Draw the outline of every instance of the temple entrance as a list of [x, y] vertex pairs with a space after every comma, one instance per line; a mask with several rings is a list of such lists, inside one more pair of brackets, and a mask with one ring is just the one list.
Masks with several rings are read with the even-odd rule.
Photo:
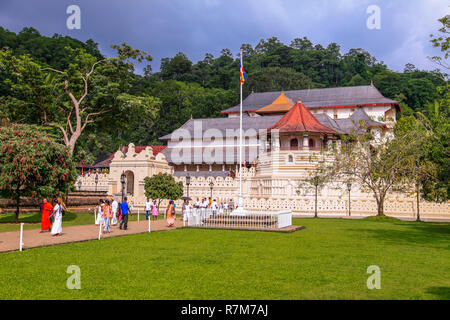
[[310, 149], [311, 148], [314, 148], [315, 146], [315, 141], [314, 140], [310, 138], [309, 141], [308, 145]]
[[294, 138], [290, 140], [290, 148], [293, 149], [298, 149], [298, 140], [295, 138]]
[[131, 171], [127, 171], [125, 172], [126, 178], [126, 185], [125, 190], [126, 194], [134, 194], [134, 173]]

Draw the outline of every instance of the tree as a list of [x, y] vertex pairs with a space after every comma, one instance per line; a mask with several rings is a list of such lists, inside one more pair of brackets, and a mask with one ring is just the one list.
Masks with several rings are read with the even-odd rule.
[[324, 152], [319, 155], [314, 155], [310, 157], [309, 161], [314, 163], [314, 167], [308, 172], [306, 177], [299, 182], [298, 187], [296, 191], [298, 195], [307, 195], [311, 189], [314, 193], [315, 202], [314, 211], [314, 216], [316, 219], [318, 215], [317, 208], [318, 193], [326, 186], [333, 176], [333, 172], [327, 165], [327, 158]]
[[288, 90], [293, 90], [313, 88], [315, 86], [311, 79], [304, 74], [288, 68], [266, 68], [249, 74], [244, 87], [244, 95], [250, 94], [251, 91], [262, 92]]
[[384, 141], [375, 141], [371, 131], [367, 130], [365, 134], [344, 136], [342, 138], [342, 143], [340, 148], [336, 148], [334, 152], [335, 156], [335, 160], [333, 164], [337, 177], [348, 177], [349, 173], [348, 168], [355, 167], [351, 173], [353, 178], [363, 189], [372, 191], [377, 204], [377, 212], [379, 216], [384, 215], [384, 204], [386, 195], [396, 187], [400, 186], [404, 186], [407, 181], [406, 176], [406, 171], [411, 150], [405, 145], [403, 140], [395, 139], [384, 139]]
[[406, 159], [405, 173], [407, 181], [416, 194], [417, 216], [417, 221], [420, 221], [420, 208], [419, 203], [420, 199], [425, 193], [424, 186], [430, 186], [437, 183], [437, 175], [438, 171], [436, 163], [430, 161], [428, 155], [432, 140], [432, 132], [426, 129], [422, 122], [411, 116], [407, 117], [403, 117], [395, 124], [395, 136], [401, 145], [405, 146], [408, 150], [409, 155]]
[[172, 175], [165, 173], [161, 173], [150, 177], [146, 177], [144, 180], [144, 184], [145, 196], [158, 201], [158, 212], [161, 201], [165, 199], [174, 200], [178, 200], [183, 194], [183, 182], [176, 182]]
[[[65, 70], [59, 70], [52, 67], [42, 67], [26, 55], [17, 57], [9, 50], [0, 50], [0, 68], [13, 75], [14, 79], [8, 82], [17, 93], [13, 95], [4, 102], [12, 108], [19, 105], [30, 106], [38, 106], [41, 110], [41, 121], [43, 125], [52, 126], [60, 130], [64, 143], [73, 155], [76, 143], [88, 125], [108, 117], [107, 113], [117, 116], [125, 116], [119, 118], [124, 124], [130, 110], [137, 109], [142, 112], [156, 115], [156, 108], [158, 101], [146, 95], [138, 96], [132, 96], [128, 94], [133, 78], [134, 67], [130, 60], [145, 61], [153, 58], [145, 52], [131, 47], [124, 43], [120, 46], [114, 44], [112, 48], [117, 50], [119, 57], [99, 60], [82, 49], [66, 48], [71, 62]], [[113, 124], [109, 120], [108, 125]]]
[[14, 124], [6, 127], [0, 127], [0, 195], [14, 199], [16, 203], [16, 210], [15, 221], [18, 223], [20, 202], [20, 197], [51, 197], [64, 195], [71, 191], [77, 176], [70, 152], [66, 147], [53, 141], [48, 135], [41, 132], [34, 126]]
[[445, 68], [446, 69], [450, 69], [450, 65], [448, 64], [447, 60], [450, 55], [450, 50], [449, 52], [450, 46], [450, 15], [447, 15], [442, 18], [438, 20], [443, 26], [439, 29], [439, 36], [430, 35], [433, 47], [439, 48], [442, 53], [444, 54], [444, 58], [437, 56], [429, 57], [430, 60]]

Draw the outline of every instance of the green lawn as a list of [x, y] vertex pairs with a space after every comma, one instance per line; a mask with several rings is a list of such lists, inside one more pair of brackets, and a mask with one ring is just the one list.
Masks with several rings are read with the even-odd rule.
[[[392, 219], [379, 220], [370, 218], [361, 220], [331, 219], [294, 219], [296, 225], [303, 225], [307, 228], [291, 234], [264, 232], [196, 229], [179, 229], [167, 232], [158, 232], [41, 248], [0, 254], [0, 299], [450, 299], [450, 223], [425, 223], [405, 222]], [[78, 265], [81, 269], [81, 290], [66, 290], [66, 268], [70, 265]], [[369, 265], [378, 265], [381, 269], [381, 290], [367, 290], [366, 282], [369, 275], [366, 271]]]
[[[63, 219], [63, 227], [70, 226], [92, 224], [94, 223], [94, 213], [79, 213], [67, 212]], [[33, 213], [29, 214], [20, 214], [19, 218], [19, 222], [24, 222], [24, 230], [31, 229], [40, 229], [41, 227], [40, 221], [41, 217], [39, 213]], [[13, 223], [15, 219], [15, 214], [0, 214], [0, 232], [12, 231], [16, 231], [20, 230], [20, 224]], [[133, 214], [129, 216], [129, 221], [137, 221], [137, 214]], [[140, 220], [145, 220], [145, 213], [140, 213]], [[159, 219], [163, 219], [163, 215], [159, 215]]]

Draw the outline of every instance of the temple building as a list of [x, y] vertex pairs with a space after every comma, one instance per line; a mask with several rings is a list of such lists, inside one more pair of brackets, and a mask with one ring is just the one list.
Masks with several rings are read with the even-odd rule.
[[[294, 215], [311, 215], [314, 210], [314, 198], [312, 194], [298, 192], [300, 181], [306, 177], [318, 163], [311, 159], [331, 147], [339, 147], [342, 135], [357, 134], [370, 130], [374, 137], [374, 143], [381, 143], [392, 134], [397, 112], [401, 111], [398, 102], [384, 97], [373, 85], [363, 86], [253, 93], [243, 100], [243, 124], [242, 166], [244, 208], [249, 210], [268, 211], [291, 210]], [[223, 118], [190, 119], [175, 131], [160, 138], [164, 146], [135, 146], [131, 143], [127, 148], [123, 148], [97, 166], [105, 166], [109, 160], [109, 173], [101, 182], [112, 196], [120, 195], [120, 174], [125, 173], [127, 179], [125, 191], [132, 203], [139, 208], [143, 208], [145, 202], [144, 187], [144, 177], [163, 172], [169, 173], [184, 184], [184, 193], [194, 199], [198, 198], [211, 197], [222, 203], [232, 198], [236, 204], [239, 189], [240, 135], [239, 104], [223, 111]], [[318, 210], [320, 214], [333, 216], [346, 215], [349, 206], [347, 189], [343, 181], [336, 181], [321, 190], [318, 199]], [[351, 208], [354, 215], [370, 215], [376, 213], [376, 203], [373, 195], [354, 184], [352, 188]], [[397, 216], [415, 216], [415, 199], [403, 194], [392, 194], [385, 204], [385, 213]], [[433, 217], [450, 214], [448, 204], [424, 203], [420, 204], [423, 214]], [[83, 181], [92, 187], [92, 178], [82, 177]]]
[[[298, 90], [279, 92], [251, 93], [243, 102], [244, 117], [243, 122], [243, 150], [245, 165], [249, 167], [256, 164], [259, 155], [269, 149], [271, 142], [276, 143], [267, 132], [278, 128], [283, 134], [279, 142], [281, 148], [318, 150], [325, 146], [327, 142], [338, 140], [340, 134], [360, 133], [362, 123], [364, 128], [370, 127], [376, 138], [381, 140], [392, 131], [399, 105], [396, 101], [385, 98], [374, 86], [364, 86], [320, 89]], [[159, 139], [167, 143], [167, 147], [163, 152], [167, 160], [174, 168], [176, 176], [225, 176], [231, 171], [236, 172], [239, 164], [239, 105], [222, 112], [227, 118], [190, 119], [178, 129]]]

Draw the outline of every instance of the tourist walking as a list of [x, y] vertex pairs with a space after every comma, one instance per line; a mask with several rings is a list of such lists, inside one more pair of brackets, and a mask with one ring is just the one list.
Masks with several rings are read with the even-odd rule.
[[166, 216], [167, 226], [170, 227], [174, 226], [175, 222], [174, 215], [174, 201], [172, 200], [170, 200], [168, 205], [166, 209]]
[[111, 208], [109, 200], [107, 200], [106, 199], [105, 204], [103, 207], [103, 218], [104, 224], [103, 233], [110, 233], [110, 224], [112, 216], [112, 208]]
[[62, 229], [62, 210], [63, 212], [62, 200], [60, 203], [57, 198], [54, 201], [54, 205], [53, 210], [51, 215], [54, 219], [54, 221], [53, 225], [51, 229], [51, 235], [53, 236], [57, 236], [61, 235]]
[[157, 220], [158, 218], [158, 208], [156, 202], [156, 200], [154, 200], [152, 204], [152, 218], [153, 220]]
[[118, 202], [114, 199], [111, 205], [112, 212], [111, 225], [115, 225], [119, 222], [117, 220], [118, 210]]
[[185, 215], [186, 208], [188, 201], [186, 200], [184, 200], [182, 204], [182, 215], [181, 220], [183, 220]]
[[191, 205], [190, 205], [188, 200], [187, 200], [183, 203], [183, 207], [182, 218], [183, 222], [186, 223], [188, 222], [188, 216], [190, 213], [191, 209]]
[[147, 200], [145, 204], [145, 210], [146, 216], [146, 220], [149, 220], [149, 216], [151, 215], [152, 205], [152, 203], [150, 199], [148, 197]]
[[123, 202], [120, 207], [121, 209], [121, 213], [122, 217], [119, 228], [122, 229], [122, 225], [124, 230], [127, 230], [128, 221], [128, 217], [129, 211], [131, 214], [131, 211], [127, 201], [127, 197], [125, 197]]
[[41, 207], [41, 232], [47, 232], [51, 230], [51, 227], [50, 216], [53, 211], [53, 206], [48, 202], [46, 198], [44, 198], [43, 201], [43, 203]]
[[99, 202], [99, 204], [96, 211], [97, 213], [95, 223], [96, 225], [103, 224], [103, 212], [104, 200], [100, 199]]

